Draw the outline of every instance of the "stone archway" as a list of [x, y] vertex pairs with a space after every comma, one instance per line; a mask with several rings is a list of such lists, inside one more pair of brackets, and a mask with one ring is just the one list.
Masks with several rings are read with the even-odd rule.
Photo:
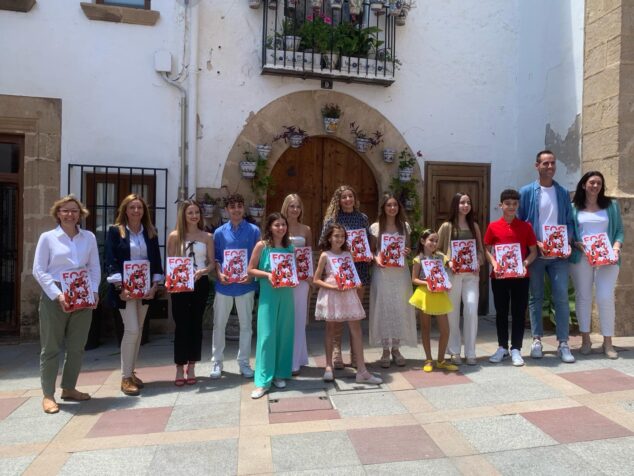
[[[272, 101], [256, 113], [252, 113], [242, 131], [238, 136], [230, 151], [223, 171], [222, 186], [226, 186], [228, 190], [237, 190], [244, 195], [247, 202], [253, 198], [247, 181], [241, 179], [239, 164], [245, 150], [255, 151], [257, 144], [267, 143], [273, 145], [269, 160], [269, 171], [273, 169], [288, 147], [283, 141], [273, 142], [273, 138], [283, 130], [283, 126], [297, 126], [306, 130], [310, 137], [324, 136], [324, 132], [321, 108], [324, 104], [333, 102], [339, 105], [343, 111], [338, 131], [328, 136], [354, 149], [353, 139], [349, 129], [349, 124], [354, 121], [363, 129], [369, 132], [379, 130], [384, 134], [383, 143], [373, 149], [359, 155], [372, 172], [376, 181], [378, 198], [388, 189], [392, 178], [398, 175], [397, 163], [388, 164], [383, 161], [383, 148], [389, 147], [399, 151], [409, 146], [401, 134], [388, 119], [377, 110], [350, 95], [331, 91], [313, 90], [292, 93]], [[418, 164], [415, 169], [414, 176], [419, 179], [418, 194], [422, 198], [422, 177]], [[344, 176], [340, 182], [346, 183]], [[377, 202], [374, 209], [379, 207]]]

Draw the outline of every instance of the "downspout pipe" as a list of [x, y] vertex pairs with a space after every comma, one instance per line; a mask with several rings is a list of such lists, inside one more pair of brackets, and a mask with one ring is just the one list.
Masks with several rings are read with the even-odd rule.
[[186, 200], [188, 196], [187, 173], [187, 152], [188, 108], [188, 93], [186, 89], [176, 81], [169, 78], [167, 73], [163, 72], [161, 76], [167, 83], [179, 90], [181, 94], [180, 109], [181, 114], [180, 129], [180, 145], [179, 149], [180, 155], [180, 172], [178, 192], [178, 202], [182, 202]]
[[198, 59], [199, 48], [198, 44], [199, 38], [199, 16], [200, 4], [189, 1], [189, 12], [190, 16], [189, 29], [189, 56], [188, 67], [189, 71], [188, 78], [188, 107], [187, 111], [189, 128], [187, 132], [187, 155], [188, 159], [187, 166], [187, 182], [189, 189], [187, 195], [196, 194], [198, 185], [197, 176], [198, 138], [198, 82], [199, 78]]

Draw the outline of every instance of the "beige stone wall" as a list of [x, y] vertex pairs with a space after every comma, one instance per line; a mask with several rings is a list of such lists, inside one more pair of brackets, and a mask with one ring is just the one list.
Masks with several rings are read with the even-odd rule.
[[40, 293], [40, 288], [32, 277], [31, 271], [34, 253], [38, 238], [41, 233], [53, 227], [55, 223], [48, 213], [50, 206], [60, 195], [61, 149], [61, 99], [54, 99], [0, 95], [0, 133], [24, 135], [23, 193], [23, 223], [22, 238], [20, 306], [20, 339], [27, 339], [39, 336], [37, 307]]
[[[599, 170], [605, 175], [608, 194], [618, 198], [622, 212], [625, 230], [625, 243], [619, 279], [616, 290], [616, 335], [634, 335], [634, 253], [629, 245], [634, 236], [634, 222], [631, 208], [634, 194], [634, 0], [586, 0], [585, 23], [584, 82], [582, 122], [582, 171]], [[593, 330], [598, 331], [598, 322], [596, 314], [593, 318]]]

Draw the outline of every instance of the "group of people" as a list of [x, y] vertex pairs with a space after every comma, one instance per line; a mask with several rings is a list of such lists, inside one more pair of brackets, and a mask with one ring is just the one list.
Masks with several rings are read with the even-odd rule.
[[[324, 381], [334, 381], [335, 371], [343, 368], [342, 337], [346, 321], [350, 332], [351, 361], [358, 383], [380, 384], [383, 380], [365, 367], [361, 321], [367, 316], [361, 303], [366, 289], [370, 287], [369, 342], [383, 348], [379, 363], [382, 368], [406, 365], [400, 346], [417, 344], [415, 311], [419, 313], [425, 358], [423, 371], [456, 371], [462, 363], [476, 365], [479, 287], [479, 267], [490, 264], [499, 349], [488, 359], [495, 364], [510, 356], [516, 367], [525, 364], [521, 355], [526, 307], [530, 309], [532, 337], [531, 358], [542, 358], [544, 274], [550, 277], [560, 358], [569, 364], [575, 360], [568, 345], [569, 320], [568, 285], [569, 266], [576, 291], [576, 311], [583, 339], [581, 354], [591, 353], [590, 324], [593, 286], [596, 290], [604, 352], [608, 358], [618, 358], [611, 341], [615, 318], [614, 291], [620, 263], [623, 229], [618, 203], [605, 195], [604, 175], [596, 171], [586, 173], [578, 183], [571, 205], [568, 192], [553, 179], [557, 163], [552, 151], [538, 152], [535, 164], [539, 179], [518, 191], [507, 189], [500, 194], [501, 218], [489, 224], [484, 234], [476, 222], [473, 201], [467, 193], [457, 193], [452, 199], [449, 218], [437, 231], [425, 229], [415, 244], [410, 243], [411, 228], [399, 198], [387, 193], [380, 204], [378, 219], [373, 225], [360, 210], [355, 190], [345, 184], [336, 189], [327, 209], [318, 245], [321, 252], [312, 277], [293, 287], [275, 287], [270, 254], [313, 245], [311, 228], [302, 223], [303, 203], [297, 194], [286, 196], [281, 211], [267, 216], [261, 229], [245, 219], [244, 198], [236, 193], [225, 200], [229, 219], [211, 235], [204, 230], [202, 208], [191, 199], [180, 204], [175, 230], [167, 237], [167, 256], [192, 258], [194, 270], [194, 291], [171, 294], [171, 307], [175, 325], [174, 344], [175, 386], [196, 384], [195, 363], [201, 360], [202, 318], [209, 293], [209, 277], [215, 273], [211, 379], [222, 378], [226, 324], [235, 305], [240, 327], [237, 359], [240, 373], [256, 382], [251, 398], [260, 398], [273, 387], [281, 388], [309, 362], [305, 331], [311, 286], [318, 288], [314, 319], [326, 321]], [[54, 397], [60, 352], [65, 348], [61, 399], [83, 401], [91, 396], [75, 389], [90, 323], [90, 309], [72, 310], [60, 284], [62, 273], [71, 269], [86, 269], [94, 291], [99, 287], [101, 272], [95, 236], [78, 225], [88, 212], [77, 198], [69, 195], [53, 203], [51, 214], [59, 226], [41, 235], [35, 253], [33, 275], [43, 289], [40, 301], [41, 369], [44, 412], [55, 413], [60, 410]], [[158, 239], [147, 204], [140, 195], [130, 194], [120, 204], [114, 225], [109, 229], [105, 245], [105, 267], [110, 305], [119, 309], [125, 327], [121, 345], [121, 391], [127, 395], [138, 395], [144, 385], [134, 371], [149, 300], [154, 298], [164, 274]], [[349, 256], [347, 234], [352, 230], [364, 230], [373, 260], [353, 262], [359, 283], [343, 289], [337, 281], [336, 259]], [[606, 232], [616, 257], [613, 263], [594, 268], [583, 256], [583, 236]], [[151, 285], [143, 297], [134, 297], [122, 283], [124, 263], [133, 260], [149, 260]], [[544, 257], [542, 231], [544, 225], [566, 225], [572, 255], [558, 258]], [[493, 249], [499, 244], [519, 244], [525, 275], [503, 278]], [[470, 273], [458, 272], [452, 254], [452, 240], [475, 240], [477, 264]], [[413, 266], [389, 266], [379, 246], [386, 235], [396, 237], [404, 243], [403, 256], [409, 256], [414, 246]], [[422, 262], [436, 258], [445, 266], [452, 289], [443, 292], [431, 288]], [[227, 251], [246, 250], [246, 260], [235, 265], [247, 267], [238, 280], [226, 273]], [[255, 371], [251, 366], [252, 312], [259, 287]], [[437, 359], [432, 357], [430, 331], [433, 316], [440, 332]], [[508, 317], [511, 311], [510, 353]], [[100, 298], [95, 291], [93, 308]], [[460, 328], [461, 303], [464, 323]]]

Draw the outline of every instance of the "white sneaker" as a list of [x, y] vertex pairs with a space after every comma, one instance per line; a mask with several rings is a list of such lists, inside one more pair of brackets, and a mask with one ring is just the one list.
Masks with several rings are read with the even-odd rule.
[[257, 388], [251, 392], [251, 398], [254, 399], [258, 399], [262, 397], [267, 393], [269, 389], [264, 387], [261, 387]]
[[567, 342], [561, 342], [559, 345], [558, 350], [558, 354], [562, 361], [562, 362], [567, 363], [574, 363], [575, 359], [571, 352]]
[[276, 388], [281, 389], [286, 388], [286, 383], [284, 379], [273, 379], [272, 383]]
[[543, 347], [540, 339], [534, 339], [532, 344], [531, 347], [530, 357], [534, 359], [539, 359], [543, 357]]
[[357, 384], [358, 383], [371, 384], [378, 385], [382, 384], [383, 380], [381, 378], [377, 377], [366, 370], [367, 371], [363, 374], [357, 372], [356, 377], [355, 379]]
[[254, 372], [251, 367], [248, 361], [244, 362], [239, 362], [239, 368], [240, 374], [244, 376], [246, 378], [253, 378], [254, 374]]
[[222, 362], [215, 361], [213, 364], [212, 370], [210, 374], [210, 378], [213, 379], [219, 379], [221, 376], [223, 368], [223, 366]]
[[522, 366], [524, 365], [524, 361], [521, 355], [521, 353], [519, 349], [513, 349], [511, 350], [511, 354], [512, 364], [515, 366]]
[[488, 360], [492, 363], [499, 363], [503, 360], [509, 357], [509, 355], [508, 350], [503, 348], [504, 347], [499, 347], [495, 353]]

